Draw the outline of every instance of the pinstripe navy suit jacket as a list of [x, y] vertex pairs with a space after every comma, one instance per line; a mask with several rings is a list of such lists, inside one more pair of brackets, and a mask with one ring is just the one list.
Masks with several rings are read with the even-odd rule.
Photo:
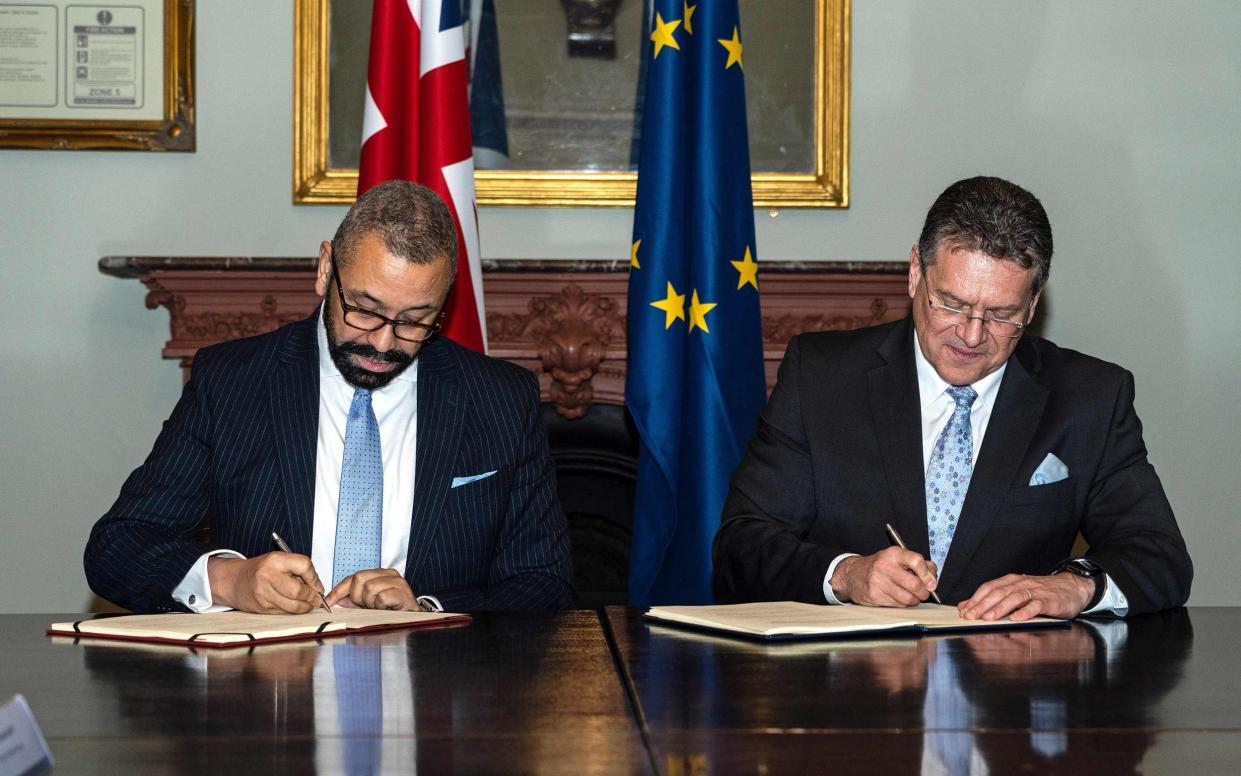
[[[88, 583], [97, 594], [130, 610], [153, 612], [184, 609], [170, 594], [200, 556], [211, 549], [230, 548], [251, 557], [271, 551], [271, 532], [278, 532], [297, 553], [311, 553], [318, 411], [317, 314], [268, 334], [214, 345], [197, 353], [190, 381], [145, 462], [128, 477], [116, 502], [93, 528], [83, 559]], [[440, 337], [425, 344], [419, 355], [415, 491], [405, 578], [417, 595], [435, 595], [449, 612], [499, 608], [565, 608], [572, 605], [571, 565], [565, 520], [561, 510], [534, 376], [516, 365], [485, 357]], [[497, 474], [453, 489], [451, 479], [494, 470]], [[195, 538], [204, 519], [209, 520], [210, 536], [206, 546]]]

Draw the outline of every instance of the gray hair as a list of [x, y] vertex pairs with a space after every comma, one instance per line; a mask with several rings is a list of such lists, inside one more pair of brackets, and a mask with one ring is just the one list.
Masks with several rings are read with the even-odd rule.
[[450, 277], [456, 277], [457, 249], [457, 235], [453, 219], [446, 205], [436, 193], [417, 183], [400, 180], [390, 180], [374, 186], [357, 199], [340, 224], [331, 243], [333, 256], [340, 266], [351, 261], [353, 248], [361, 238], [373, 234], [379, 236], [389, 252], [414, 264], [430, 264], [446, 257], [450, 265]]
[[919, 240], [919, 256], [921, 269], [934, 265], [940, 244], [983, 253], [995, 259], [1012, 262], [1025, 269], [1034, 268], [1033, 292], [1038, 293], [1044, 286], [1049, 276], [1053, 245], [1051, 227], [1044, 208], [1035, 196], [1018, 185], [999, 178], [980, 176], [959, 181], [951, 185], [941, 193], [929, 210]]

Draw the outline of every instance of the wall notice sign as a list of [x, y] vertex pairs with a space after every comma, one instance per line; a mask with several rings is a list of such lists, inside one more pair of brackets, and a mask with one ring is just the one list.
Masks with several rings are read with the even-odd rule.
[[0, 0], [0, 148], [79, 150], [194, 151], [196, 141], [194, 115], [194, 37], [196, 0], [119, 0], [117, 5], [103, 0]]
[[67, 6], [65, 10], [70, 57], [66, 90], [67, 104], [71, 107], [141, 108], [143, 103], [143, 59], [145, 28], [142, 8], [116, 6]]
[[[0, 0], [0, 121], [158, 121], [165, 117], [165, 65], [168, 55], [179, 56], [180, 52], [167, 50], [166, 0], [126, 0], [117, 6], [93, 0]], [[172, 5], [176, 17], [192, 14], [192, 2], [185, 0]]]
[[0, 105], [16, 107], [52, 107], [57, 104], [58, 22], [56, 7], [28, 5], [0, 5]]

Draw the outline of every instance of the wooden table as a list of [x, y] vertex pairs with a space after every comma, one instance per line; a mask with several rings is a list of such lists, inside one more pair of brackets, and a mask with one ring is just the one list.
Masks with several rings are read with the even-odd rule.
[[57, 759], [55, 773], [213, 773], [512, 773], [907, 773], [941, 765], [944, 772], [1191, 773], [1241, 773], [1241, 681], [1238, 677], [1241, 608], [1195, 608], [1100, 625], [1077, 623], [1065, 629], [939, 637], [761, 644], [648, 625], [632, 609], [597, 611], [479, 614], [470, 626], [362, 635], [316, 642], [219, 651], [47, 638], [42, 631], [57, 615], [0, 615], [0, 702], [19, 691], [27, 697]]

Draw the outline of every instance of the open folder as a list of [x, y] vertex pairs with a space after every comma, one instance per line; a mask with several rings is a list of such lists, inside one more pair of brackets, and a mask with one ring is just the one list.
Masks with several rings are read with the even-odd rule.
[[320, 610], [298, 615], [244, 613], [235, 611], [205, 614], [176, 614], [130, 615], [51, 624], [48, 635], [179, 644], [198, 647], [230, 647], [336, 636], [356, 632], [443, 625], [470, 621], [469, 615], [436, 612], [375, 610], [334, 607], [330, 613]]
[[785, 601], [711, 606], [669, 606], [653, 607], [646, 612], [646, 617], [661, 622], [768, 640], [844, 636], [894, 632], [921, 632], [1013, 628], [1029, 628], [1066, 625], [1067, 621], [1044, 617], [1018, 622], [1006, 618], [992, 621], [961, 619], [956, 607], [928, 603], [906, 608], [881, 608], [856, 605], [819, 605]]

